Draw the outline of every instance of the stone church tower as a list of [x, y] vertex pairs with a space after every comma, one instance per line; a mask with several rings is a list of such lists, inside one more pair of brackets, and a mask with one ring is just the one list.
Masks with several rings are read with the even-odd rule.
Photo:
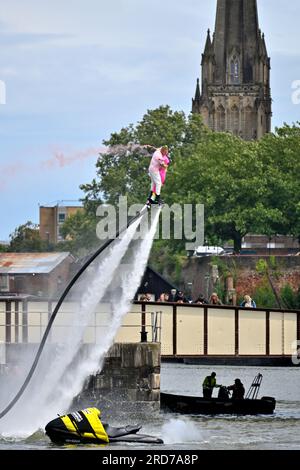
[[206, 125], [216, 131], [228, 131], [247, 140], [258, 139], [271, 130], [271, 117], [270, 60], [268, 56], [264, 35], [259, 28], [257, 5], [257, 0], [217, 0], [217, 8], [215, 30], [212, 39], [208, 30], [205, 48], [202, 58], [202, 86], [200, 91], [199, 78], [197, 82], [196, 92], [192, 107], [192, 112], [201, 114]]

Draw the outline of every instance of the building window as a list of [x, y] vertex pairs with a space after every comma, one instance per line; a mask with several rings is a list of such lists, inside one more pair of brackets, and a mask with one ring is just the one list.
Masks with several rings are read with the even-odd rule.
[[243, 111], [243, 138], [246, 140], [251, 140], [256, 138], [255, 119], [256, 115], [254, 110], [249, 106], [247, 106]]
[[239, 84], [240, 82], [240, 64], [238, 58], [235, 56], [231, 59], [230, 64], [230, 84]]
[[0, 274], [0, 292], [9, 292], [9, 278], [7, 274]]
[[235, 106], [237, 105], [233, 106], [230, 112], [230, 130], [234, 135], [238, 136], [239, 134], [239, 110], [237, 106]]
[[223, 106], [221, 105], [217, 108], [216, 112], [215, 123], [215, 130], [218, 132], [224, 132], [225, 130], [225, 110]]
[[58, 222], [60, 223], [64, 223], [66, 218], [66, 214], [64, 213], [59, 213], [58, 216]]

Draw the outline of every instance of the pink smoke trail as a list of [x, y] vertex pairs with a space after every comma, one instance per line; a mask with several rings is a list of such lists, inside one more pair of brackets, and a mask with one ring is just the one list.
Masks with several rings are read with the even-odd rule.
[[55, 151], [54, 157], [50, 158], [40, 163], [40, 168], [52, 169], [58, 166], [58, 167], [62, 168], [66, 166], [70, 165], [77, 161], [82, 161], [92, 156], [95, 156], [106, 151], [106, 147], [100, 147], [96, 148], [92, 147], [81, 151], [74, 152], [74, 153], [70, 155], [66, 155], [60, 151]]
[[0, 191], [3, 191], [7, 186], [8, 180], [11, 180], [15, 176], [38, 170], [40, 171], [46, 169], [51, 170], [57, 168], [63, 168], [74, 163], [78, 161], [82, 161], [90, 157], [97, 156], [101, 152], [105, 152], [107, 147], [91, 147], [84, 150], [71, 153], [67, 155], [61, 151], [54, 151], [54, 156], [35, 165], [26, 164], [19, 162], [15, 162], [9, 165], [5, 165], [0, 168]]
[[54, 155], [50, 158], [34, 165], [26, 164], [19, 162], [15, 162], [11, 164], [0, 167], [0, 191], [3, 191], [7, 186], [8, 180], [18, 175], [39, 170], [52, 170], [56, 168], [63, 168], [76, 162], [81, 161], [94, 156], [97, 156], [101, 153], [118, 153], [121, 155], [125, 156], [129, 154], [133, 151], [139, 150], [142, 156], [149, 156], [149, 150], [146, 149], [153, 146], [147, 145], [133, 144], [131, 143], [127, 145], [117, 145], [109, 147], [90, 147], [84, 150], [74, 152], [67, 154], [59, 150], [53, 150]]

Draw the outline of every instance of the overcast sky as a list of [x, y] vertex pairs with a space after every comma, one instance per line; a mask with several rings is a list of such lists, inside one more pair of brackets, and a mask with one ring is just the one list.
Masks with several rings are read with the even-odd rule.
[[[129, 123], [136, 123], [146, 111], [162, 104], [169, 104], [172, 108], [189, 112], [197, 78], [200, 74], [200, 62], [208, 28], [214, 29], [216, 0], [0, 0], [0, 103], [4, 102], [3, 83], [6, 89], [6, 104], [0, 104], [0, 240], [6, 240], [16, 226], [29, 220], [38, 223], [38, 204], [50, 204], [60, 200], [75, 200], [82, 196], [78, 185], [92, 180], [95, 174], [95, 163], [102, 140]], [[299, 120], [300, 106], [292, 103], [292, 82], [300, 79], [300, 0], [258, 0], [261, 29], [265, 32], [268, 50], [272, 65], [273, 127]]]

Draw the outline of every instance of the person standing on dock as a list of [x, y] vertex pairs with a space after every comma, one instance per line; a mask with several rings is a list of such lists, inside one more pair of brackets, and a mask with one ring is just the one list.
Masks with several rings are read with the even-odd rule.
[[204, 380], [202, 385], [203, 389], [203, 397], [206, 398], [210, 398], [212, 397], [213, 389], [221, 387], [221, 385], [218, 385], [216, 382], [216, 373], [214, 372], [212, 372], [210, 376], [207, 376]]

